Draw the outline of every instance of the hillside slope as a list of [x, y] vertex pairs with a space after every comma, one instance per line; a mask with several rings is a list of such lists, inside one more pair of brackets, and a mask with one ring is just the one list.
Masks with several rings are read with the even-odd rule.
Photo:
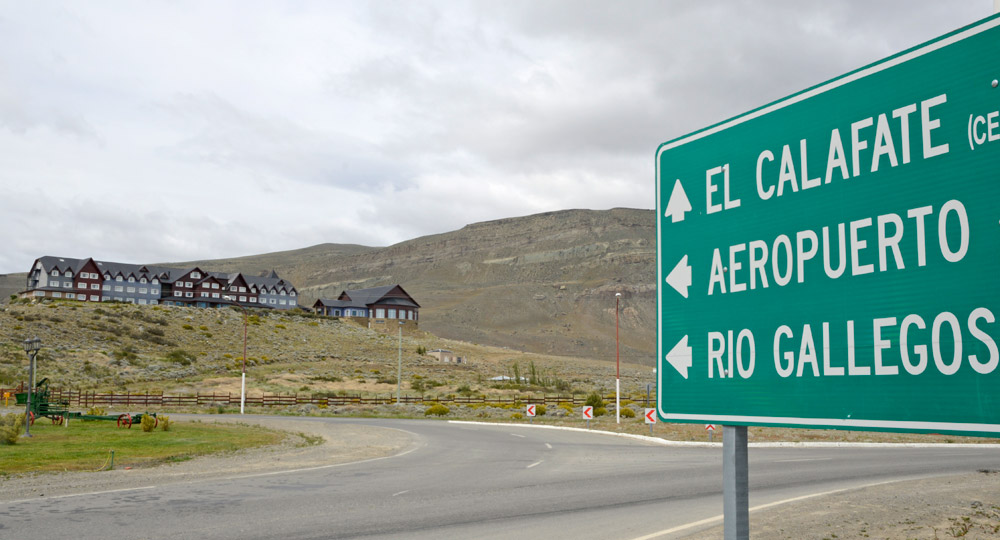
[[[420, 327], [441, 337], [539, 353], [615, 360], [615, 292], [622, 293], [620, 323], [621, 360], [651, 365], [655, 363], [655, 218], [653, 210], [614, 209], [605, 211], [569, 210], [471, 224], [457, 231], [418, 238], [382, 248], [337, 244], [323, 244], [296, 250], [229, 259], [163, 263], [179, 267], [195, 265], [211, 271], [258, 273], [274, 270], [297, 285], [303, 305], [310, 305], [318, 298], [333, 298], [342, 290], [400, 283], [422, 306]], [[0, 281], [5, 296], [23, 288], [25, 274], [10, 274]]]

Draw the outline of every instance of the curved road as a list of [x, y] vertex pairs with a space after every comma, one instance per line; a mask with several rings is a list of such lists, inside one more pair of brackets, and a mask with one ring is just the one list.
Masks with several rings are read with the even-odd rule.
[[[398, 420], [310, 418], [318, 422], [349, 422], [404, 430], [414, 435], [416, 446], [394, 457], [332, 467], [241, 478], [173, 484], [140, 489], [0, 504], [0, 537], [21, 540], [61, 538], [268, 538], [283, 539], [370, 538], [387, 539], [546, 538], [601, 539], [679, 538], [719, 522], [697, 524], [721, 514], [721, 448], [666, 447], [608, 435], [526, 427]], [[751, 507], [840, 489], [932, 475], [1000, 468], [1000, 452], [990, 448], [950, 447], [924, 448], [750, 448]]]

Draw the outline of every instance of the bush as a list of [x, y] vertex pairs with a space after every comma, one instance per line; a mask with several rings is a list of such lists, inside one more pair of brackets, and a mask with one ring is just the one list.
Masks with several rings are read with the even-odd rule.
[[542, 404], [540, 404], [535, 407], [536, 416], [544, 416], [546, 413], [546, 406]]
[[573, 406], [568, 403], [561, 403], [557, 406], [567, 411], [568, 414], [572, 415], [574, 412]]
[[428, 415], [445, 416], [450, 412], [449, 408], [441, 404], [435, 404], [427, 409], [424, 413], [426, 417]]
[[588, 395], [586, 400], [585, 405], [594, 407], [596, 414], [596, 409], [604, 407], [604, 402], [602, 397], [598, 392], [593, 392]]
[[143, 414], [141, 421], [141, 427], [143, 432], [151, 432], [155, 429], [156, 425], [156, 418], [149, 414]]
[[160, 422], [160, 426], [163, 431], [170, 431], [171, 425], [171, 421], [169, 415], [162, 415], [158, 417]]
[[22, 412], [21, 414], [11, 413], [12, 414], [0, 415], [0, 444], [7, 445], [12, 445], [16, 443], [22, 432], [25, 421], [25, 416]]
[[425, 355], [427, 351], [426, 347], [422, 346], [418, 346], [416, 349], [416, 353], [421, 356]]
[[511, 415], [511, 418], [515, 420], [519, 420], [524, 418], [524, 416], [523, 414], [519, 412], [516, 412]]
[[598, 407], [594, 409], [593, 413], [595, 417], [603, 416], [607, 414], [607, 412], [606, 408], [602, 407]]
[[619, 413], [620, 417], [625, 418], [634, 418], [636, 415], [633, 409], [626, 407], [622, 407]]
[[186, 330], [192, 330], [194, 329], [192, 325], [188, 324], [184, 324], [183, 326], [182, 324], [182, 328]]
[[177, 349], [170, 352], [166, 357], [167, 360], [173, 362], [186, 366], [191, 364], [195, 357], [194, 355], [182, 349]]
[[471, 396], [474, 393], [468, 384], [464, 384], [459, 386], [456, 391], [460, 394], [467, 397]]
[[92, 416], [105, 416], [105, 409], [101, 407], [94, 406], [94, 407], [89, 408], [86, 414]]

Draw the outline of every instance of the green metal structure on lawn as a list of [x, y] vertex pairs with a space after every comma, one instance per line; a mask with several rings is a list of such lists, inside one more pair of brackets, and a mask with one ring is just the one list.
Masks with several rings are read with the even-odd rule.
[[[131, 428], [133, 423], [140, 423], [145, 415], [154, 418], [154, 428], [158, 421], [156, 413], [140, 413], [136, 414], [126, 413], [115, 415], [103, 415], [85, 414], [81, 412], [69, 411], [69, 403], [52, 401], [48, 385], [48, 378], [43, 378], [35, 387], [31, 395], [31, 400], [29, 410], [29, 421], [32, 425], [36, 418], [47, 417], [55, 424], [68, 425], [68, 419], [93, 420], [103, 420], [116, 421], [118, 428]], [[28, 392], [15, 393], [16, 405], [27, 405]]]

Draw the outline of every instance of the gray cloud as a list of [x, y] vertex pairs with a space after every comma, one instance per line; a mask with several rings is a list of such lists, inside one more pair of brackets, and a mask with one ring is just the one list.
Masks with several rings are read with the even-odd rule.
[[653, 153], [659, 144], [874, 61], [991, 14], [990, 3], [918, 2], [627, 2], [514, 0], [505, 2], [200, 3], [129, 4], [15, 3], [0, 16], [0, 181], [5, 196], [0, 201], [0, 272], [22, 271], [39, 255], [93, 256], [126, 261], [162, 261], [242, 255], [334, 242], [385, 245], [422, 235], [455, 229], [471, 222], [571, 207], [653, 207]]

